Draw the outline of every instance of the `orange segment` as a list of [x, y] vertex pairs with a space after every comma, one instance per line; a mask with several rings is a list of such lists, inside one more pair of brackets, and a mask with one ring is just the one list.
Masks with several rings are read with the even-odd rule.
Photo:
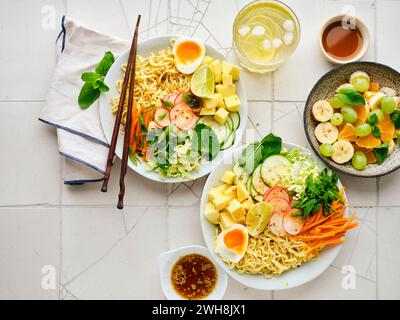
[[384, 142], [388, 142], [392, 141], [394, 137], [395, 129], [394, 125], [390, 117], [390, 115], [385, 115], [383, 119], [376, 124], [379, 129], [380, 129], [381, 133], [381, 140]]
[[368, 91], [372, 91], [375, 92], [379, 91], [380, 87], [378, 83], [371, 82], [369, 87]]
[[356, 126], [360, 124], [365, 123], [368, 117], [369, 113], [367, 106], [353, 106], [353, 109], [356, 111], [357, 115], [357, 120], [354, 125]]
[[338, 140], [343, 140], [347, 141], [352, 142], [356, 141], [357, 138], [355, 134], [355, 128], [352, 124], [346, 123], [340, 131], [339, 135]]
[[381, 143], [381, 141], [373, 136], [372, 134], [367, 135], [369, 136], [361, 137], [357, 138], [356, 143], [359, 147], [370, 149], [372, 149], [378, 147]]

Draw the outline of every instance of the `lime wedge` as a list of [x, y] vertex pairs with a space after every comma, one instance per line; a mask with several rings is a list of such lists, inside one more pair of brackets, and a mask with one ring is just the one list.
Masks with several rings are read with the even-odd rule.
[[250, 208], [246, 216], [246, 224], [248, 228], [248, 231], [251, 236], [256, 236], [263, 232], [269, 222], [271, 215], [272, 211], [272, 207], [269, 203], [263, 202], [259, 202]]
[[204, 65], [197, 69], [192, 76], [191, 81], [191, 90], [193, 94], [201, 98], [211, 98], [214, 93], [215, 84], [214, 80], [214, 76], [211, 69], [208, 65]]

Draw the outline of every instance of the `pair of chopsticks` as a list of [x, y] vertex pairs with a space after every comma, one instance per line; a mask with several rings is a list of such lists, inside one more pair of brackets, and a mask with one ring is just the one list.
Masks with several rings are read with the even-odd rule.
[[113, 162], [116, 144], [117, 142], [124, 104], [129, 83], [129, 90], [127, 114], [124, 136], [123, 152], [119, 184], [120, 186], [120, 191], [119, 191], [117, 208], [122, 209], [124, 205], [123, 200], [125, 192], [125, 184], [124, 180], [127, 170], [127, 166], [129, 154], [129, 150], [131, 131], [131, 122], [134, 93], [135, 74], [136, 64], [137, 45], [139, 24], [140, 24], [141, 15], [138, 15], [134, 34], [131, 45], [128, 61], [126, 72], [124, 78], [117, 114], [115, 120], [111, 142], [107, 160], [106, 170], [104, 175], [102, 188], [101, 189], [102, 192], [107, 192], [107, 188]]

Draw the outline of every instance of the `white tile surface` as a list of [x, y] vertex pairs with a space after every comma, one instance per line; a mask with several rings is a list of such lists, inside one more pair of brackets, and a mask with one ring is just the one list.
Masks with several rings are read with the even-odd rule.
[[57, 150], [57, 142], [55, 134], [55, 129], [41, 124], [37, 119], [43, 103], [32, 103], [4, 102], [0, 104], [1, 115], [0, 118], [0, 126], [1, 130], [0, 139], [0, 144], [5, 152], [1, 160], [0, 173], [2, 182], [0, 184], [0, 205], [54, 204], [59, 204], [61, 180], [60, 179], [60, 157]]
[[378, 208], [377, 225], [377, 255], [378, 259], [377, 290], [379, 299], [400, 299], [400, 291], [398, 290], [400, 286], [400, 269], [399, 271], [400, 257], [398, 251], [398, 246], [400, 239], [400, 235], [398, 231], [400, 227], [400, 207], [394, 207], [392, 208]]
[[[0, 66], [2, 77], [0, 84], [0, 146], [7, 151], [0, 164], [0, 298], [73, 299], [113, 298], [128, 299], [163, 299], [159, 281], [157, 258], [162, 251], [190, 244], [205, 245], [199, 222], [199, 203], [205, 178], [193, 182], [168, 186], [151, 182], [130, 171], [127, 176], [126, 206], [123, 211], [116, 210], [120, 161], [114, 166], [108, 194], [101, 193], [99, 184], [72, 187], [62, 185], [55, 132], [36, 121], [55, 65], [55, 38], [59, 31], [59, 19], [64, 13], [97, 30], [124, 38], [130, 38], [137, 14], [142, 13], [141, 39], [164, 33], [175, 33], [198, 36], [217, 47], [233, 62], [231, 27], [235, 14], [248, 0], [169, 0], [136, 1], [124, 0], [86, 0], [15, 1], [3, 0], [0, 15]], [[249, 102], [248, 138], [258, 139], [272, 130], [286, 140], [307, 146], [302, 123], [304, 101], [316, 80], [332, 67], [319, 53], [317, 38], [320, 26], [326, 18], [338, 13], [347, 5], [354, 6], [357, 15], [366, 21], [372, 34], [372, 46], [364, 60], [377, 60], [400, 70], [398, 58], [399, 42], [395, 40], [399, 29], [397, 13], [400, 9], [400, 1], [377, 0], [373, 1], [287, 0], [301, 20], [302, 36], [299, 47], [286, 64], [272, 75], [255, 75], [244, 71], [242, 75], [247, 91]], [[351, 299], [400, 298], [398, 290], [400, 283], [398, 251], [400, 221], [399, 172], [379, 179], [358, 179], [341, 175], [352, 209], [358, 212], [361, 227], [349, 233], [344, 247], [330, 268], [313, 282], [294, 289], [272, 292], [249, 289], [231, 279], [225, 299]], [[45, 264], [55, 265], [57, 277], [57, 290], [42, 290], [40, 268]], [[345, 275], [340, 271], [347, 264], [356, 269], [356, 290], [344, 290], [341, 284]], [[44, 29], [41, 24], [43, 20], [54, 8], [56, 28]], [[64, 286], [58, 288], [58, 278]]]
[[33, 1], [25, 0], [16, 2], [12, 0], [5, 0], [1, 2], [0, 19], [0, 67], [2, 79], [0, 89], [0, 101], [22, 101], [43, 100], [54, 69], [56, 53], [55, 48], [55, 40], [59, 32], [60, 18], [65, 12], [65, 8], [62, 0], [57, 0], [47, 1], [43, 0]]
[[[60, 260], [60, 209], [51, 209], [38, 207], [33, 209], [25, 208], [4, 208], [0, 209], [0, 266], [1, 273], [0, 280], [0, 299], [58, 299], [58, 291]], [[44, 289], [41, 282], [47, 283], [45, 276], [49, 274], [47, 270], [42, 268], [49, 265], [55, 277], [50, 280], [55, 286], [55, 288]]]

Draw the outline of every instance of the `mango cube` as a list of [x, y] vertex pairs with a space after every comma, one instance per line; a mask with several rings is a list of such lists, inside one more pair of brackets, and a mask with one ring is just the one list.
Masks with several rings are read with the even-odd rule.
[[214, 119], [221, 125], [223, 125], [226, 121], [229, 115], [229, 112], [225, 110], [227, 109], [221, 108], [220, 108], [215, 112]]
[[223, 85], [231, 85], [233, 84], [233, 80], [231, 75], [229, 74], [222, 73], [222, 81]]
[[213, 94], [211, 98], [203, 100], [203, 108], [209, 108], [223, 107], [225, 106], [223, 98], [221, 94], [215, 93], [217, 94]]
[[215, 86], [216, 92], [222, 95], [223, 99], [224, 98], [235, 95], [236, 94], [236, 90], [235, 85], [229, 85], [219, 84]]
[[216, 83], [220, 83], [222, 79], [221, 77], [222, 73], [222, 66], [220, 60], [216, 59], [218, 60], [213, 60], [209, 65], [213, 73], [214, 77], [215, 84]]
[[220, 225], [222, 230], [226, 229], [233, 225], [235, 223], [231, 216], [229, 212], [225, 211], [224, 211], [220, 213]]
[[247, 211], [251, 209], [250, 208], [254, 205], [254, 201], [250, 198], [241, 203], [242, 207]]
[[200, 115], [203, 116], [208, 116], [215, 115], [216, 111], [216, 107], [208, 108], [204, 108], [204, 107], [200, 109]]
[[222, 194], [222, 192], [216, 188], [212, 188], [209, 192], [208, 194], [209, 200], [213, 200]]
[[249, 198], [249, 194], [246, 187], [242, 181], [240, 180], [238, 181], [237, 182], [237, 199], [239, 202], [243, 202], [245, 200]]
[[234, 81], [236, 81], [240, 79], [241, 67], [234, 65], [232, 65], [232, 67], [231, 74]]
[[205, 56], [202, 62], [202, 65], [206, 64], [210, 64], [213, 60], [210, 56]]
[[244, 223], [246, 211], [245, 210], [242, 206], [240, 202], [236, 199], [235, 199], [233, 200], [232, 200], [226, 209], [231, 215], [231, 216], [235, 222], [240, 223]]
[[224, 193], [225, 190], [231, 186], [229, 184], [225, 184], [225, 183], [217, 187], [213, 188], [214, 189], [218, 190], [220, 193]]
[[232, 185], [234, 181], [235, 177], [235, 176], [234, 172], [233, 172], [229, 170], [227, 171], [226, 171], [221, 179], [221, 181], [227, 184]]
[[232, 199], [228, 196], [223, 194], [220, 194], [212, 200], [212, 202], [217, 210], [221, 210], [228, 206], [231, 200]]
[[226, 61], [223, 61], [222, 64], [222, 74], [231, 75], [232, 69], [232, 64]]
[[224, 192], [224, 194], [230, 197], [232, 199], [230, 200], [236, 199], [237, 195], [237, 187], [235, 186], [231, 186], [227, 188]]
[[240, 105], [240, 100], [238, 96], [236, 95], [232, 95], [232, 96], [224, 98], [224, 101], [227, 109], [232, 112], [236, 112], [239, 111]]
[[205, 211], [204, 213], [206, 217], [210, 222], [214, 224], [218, 224], [219, 222], [220, 216], [219, 212], [211, 202], [208, 202], [206, 205]]

